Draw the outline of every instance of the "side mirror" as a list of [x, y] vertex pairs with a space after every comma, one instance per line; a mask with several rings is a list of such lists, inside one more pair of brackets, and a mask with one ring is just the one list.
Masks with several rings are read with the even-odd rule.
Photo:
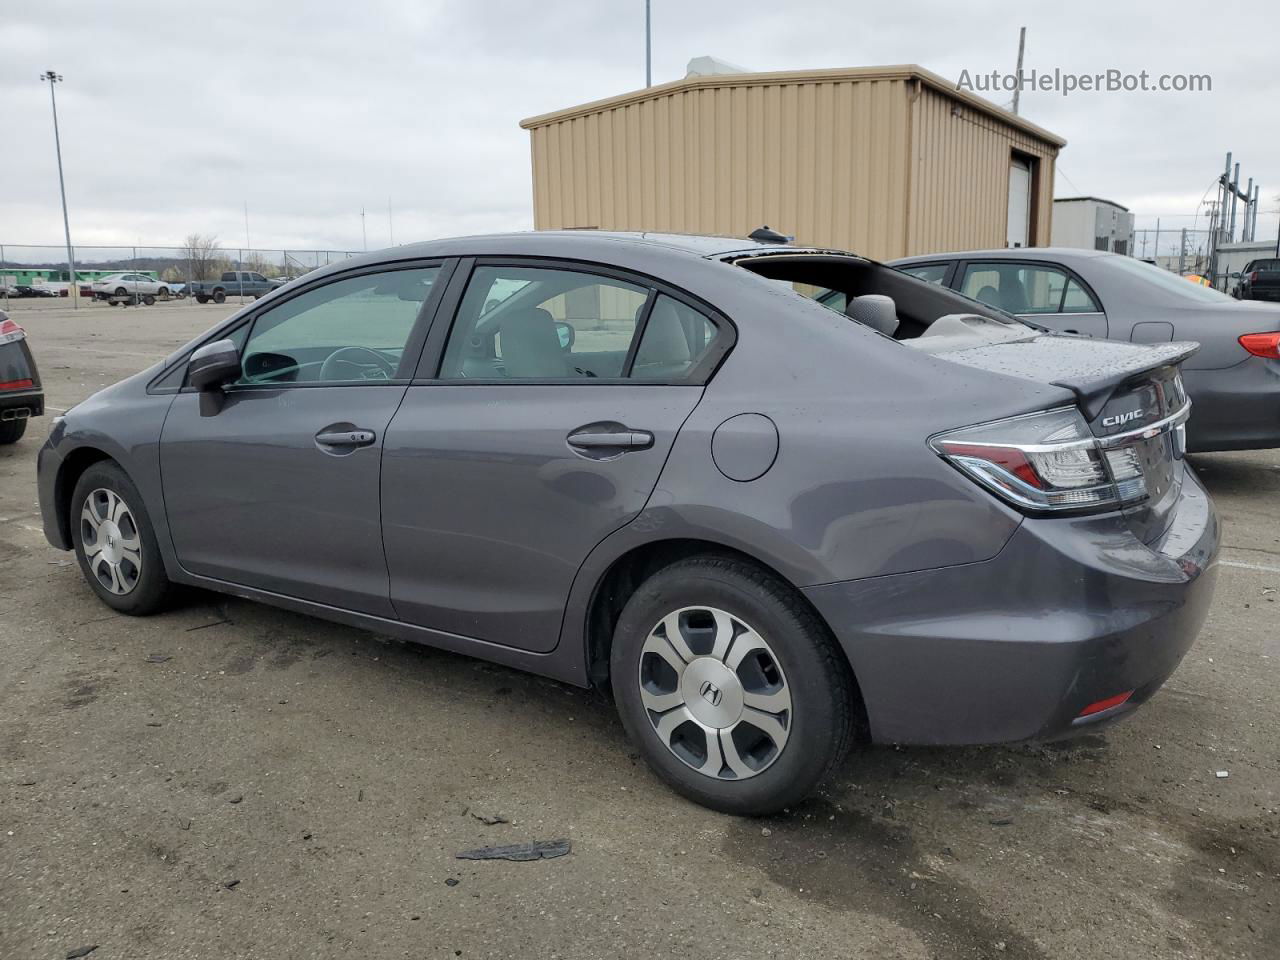
[[241, 373], [241, 364], [237, 347], [230, 339], [224, 339], [204, 345], [192, 353], [187, 366], [187, 378], [189, 384], [202, 392], [213, 390], [239, 377]]
[[1240, 279], [1242, 275], [1240, 272], [1233, 272], [1228, 275], [1232, 279]]
[[562, 350], [567, 351], [574, 345], [576, 337], [576, 333], [575, 329], [571, 324], [561, 321], [556, 321], [556, 327], [560, 346]]

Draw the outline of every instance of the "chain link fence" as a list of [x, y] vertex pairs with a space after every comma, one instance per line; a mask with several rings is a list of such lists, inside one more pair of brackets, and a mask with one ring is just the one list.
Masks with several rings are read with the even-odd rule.
[[[222, 246], [199, 248], [176, 246], [89, 246], [73, 246], [77, 279], [81, 287], [109, 274], [123, 272], [141, 273], [175, 285], [193, 281], [217, 279], [223, 271], [241, 270], [259, 272], [268, 278], [297, 277], [318, 268], [359, 255], [358, 251], [310, 249], [252, 249]], [[65, 246], [0, 243], [0, 283], [9, 287], [46, 289], [64, 296], [69, 287]]]
[[1140, 259], [1154, 260], [1159, 267], [1184, 275], [1205, 275], [1210, 267], [1211, 245], [1211, 230], [1171, 228], [1161, 229], [1145, 228], [1134, 231], [1133, 255]]

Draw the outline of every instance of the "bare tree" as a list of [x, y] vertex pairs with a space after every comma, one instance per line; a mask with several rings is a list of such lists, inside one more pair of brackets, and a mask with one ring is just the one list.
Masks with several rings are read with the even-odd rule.
[[200, 281], [212, 279], [216, 268], [221, 259], [221, 248], [217, 237], [213, 235], [202, 235], [197, 233], [187, 236], [181, 249], [181, 257], [187, 261], [191, 280]]

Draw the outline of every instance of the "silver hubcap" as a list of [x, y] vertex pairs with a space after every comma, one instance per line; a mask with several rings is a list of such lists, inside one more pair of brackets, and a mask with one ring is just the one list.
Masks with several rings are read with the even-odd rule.
[[81, 514], [81, 541], [90, 573], [103, 588], [114, 594], [125, 595], [135, 588], [139, 580], [143, 563], [139, 531], [130, 508], [115, 492], [104, 488], [99, 488], [90, 493], [83, 504]]
[[792, 709], [789, 687], [778, 660], [764, 639], [748, 624], [722, 610], [708, 607], [687, 607], [666, 615], [649, 633], [642, 648], [638, 677], [641, 699], [658, 738], [681, 761], [706, 776], [727, 780], [744, 779], [764, 771], [781, 755], [790, 733]]

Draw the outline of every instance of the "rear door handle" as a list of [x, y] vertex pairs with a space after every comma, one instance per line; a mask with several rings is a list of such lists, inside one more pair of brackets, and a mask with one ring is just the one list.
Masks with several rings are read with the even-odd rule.
[[653, 434], [646, 431], [631, 430], [614, 432], [588, 431], [571, 433], [567, 438], [569, 444], [574, 447], [585, 449], [646, 449], [653, 446], [654, 440]]
[[317, 443], [325, 446], [352, 447], [368, 446], [374, 443], [377, 435], [371, 430], [357, 428], [350, 430], [326, 430], [316, 434], [315, 439]]

